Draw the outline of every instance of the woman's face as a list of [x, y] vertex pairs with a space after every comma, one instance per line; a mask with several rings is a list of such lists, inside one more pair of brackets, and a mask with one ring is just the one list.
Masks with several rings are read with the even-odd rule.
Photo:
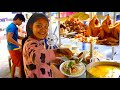
[[39, 39], [43, 39], [47, 36], [48, 32], [48, 21], [46, 19], [42, 18], [38, 19], [35, 23], [34, 21], [32, 28], [34, 36], [38, 38]]

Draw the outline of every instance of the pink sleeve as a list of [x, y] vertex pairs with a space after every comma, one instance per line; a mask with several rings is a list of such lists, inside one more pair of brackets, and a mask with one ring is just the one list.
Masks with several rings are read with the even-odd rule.
[[43, 45], [42, 46], [39, 42], [33, 41], [31, 42], [29, 42], [26, 47], [26, 50], [28, 57], [31, 61], [31, 62], [44, 63], [48, 63], [53, 60], [55, 60], [55, 58], [56, 58], [53, 50], [49, 50], [45, 49]]
[[48, 51], [50, 54], [50, 59], [51, 61], [56, 59], [55, 54], [53, 50], [48, 50]]

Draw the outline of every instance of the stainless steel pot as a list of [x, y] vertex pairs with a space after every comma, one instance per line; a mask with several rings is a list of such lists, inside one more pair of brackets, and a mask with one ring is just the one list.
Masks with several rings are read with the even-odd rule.
[[[111, 61], [102, 61], [98, 62], [93, 62], [89, 63], [86, 67], [86, 78], [100, 78], [93, 75], [91, 75], [93, 74], [88, 71], [93, 67], [100, 65], [110, 65], [120, 67], [120, 63]], [[117, 76], [116, 78], [118, 78]]]

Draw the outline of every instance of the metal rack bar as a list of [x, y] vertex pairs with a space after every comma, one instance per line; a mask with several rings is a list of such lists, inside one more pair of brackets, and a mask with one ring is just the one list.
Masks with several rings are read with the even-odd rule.
[[111, 60], [115, 59], [114, 58], [114, 46], [112, 46], [112, 53]]
[[60, 31], [60, 19], [59, 21], [60, 16], [60, 12], [58, 12], [58, 24], [59, 36], [59, 48], [61, 46], [61, 42]]
[[93, 56], [93, 45], [94, 44], [90, 43], [90, 58], [94, 57]]

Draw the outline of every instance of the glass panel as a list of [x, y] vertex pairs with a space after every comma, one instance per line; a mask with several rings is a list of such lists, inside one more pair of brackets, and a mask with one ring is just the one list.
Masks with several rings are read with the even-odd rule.
[[[94, 49], [95, 52], [96, 50], [99, 56], [105, 56], [102, 58], [106, 57], [104, 58], [111, 60], [109, 59], [118, 60], [120, 57], [119, 49], [120, 47], [119, 46], [115, 46], [111, 47], [113, 46], [98, 45], [95, 44], [93, 49]], [[109, 14], [112, 21], [112, 25], [114, 25], [114, 23], [117, 19], [117, 15], [120, 15], [120, 12], [97, 12], [96, 15], [98, 16], [103, 15], [101, 16], [105, 16]], [[99, 19], [101, 22], [102, 23], [104, 19], [105, 18], [99, 18]], [[119, 16], [118, 19], [119, 21]], [[113, 51], [112, 52], [112, 50], [113, 50]], [[95, 54], [94, 55], [95, 57]]]
[[57, 42], [56, 45], [59, 46], [59, 39], [60, 41], [59, 36], [59, 28], [58, 17], [58, 13], [60, 12], [49, 12], [45, 13], [49, 16], [50, 22], [49, 29], [49, 33], [53, 33], [51, 34], [57, 38], [57, 39], [54, 38], [54, 41], [56, 42], [55, 40], [57, 40]]
[[[75, 34], [72, 32], [70, 32], [63, 35], [62, 34], [60, 35], [61, 47], [66, 47], [71, 49], [74, 53], [78, 53], [84, 50], [87, 52], [90, 52], [90, 44], [88, 43], [84, 43], [77, 39], [73, 38], [70, 38], [75, 36], [71, 36]], [[118, 58], [119, 57], [120, 57], [119, 53], [117, 52], [120, 50], [116, 51], [117, 50], [118, 46], [113, 46], [115, 47], [115, 51], [113, 52], [112, 53], [112, 48], [112, 46], [101, 45], [93, 44], [93, 56], [96, 56], [102, 59], [103, 61], [103, 59], [107, 59], [111, 60], [112, 58], [112, 54], [113, 53], [114, 53], [115, 54], [113, 58], [114, 59]], [[89, 14], [89, 19], [85, 20], [81, 20], [81, 22], [87, 25], [89, 25], [91, 15], [97, 14], [95, 15], [97, 15], [99, 20], [100, 20], [100, 24], [102, 24], [102, 23], [105, 18], [105, 16], [109, 14], [112, 21], [112, 24], [114, 24], [115, 19], [116, 21], [116, 16], [120, 14], [120, 12], [115, 12], [117, 13], [113, 12], [84, 12], [85, 14]], [[61, 18], [59, 19], [58, 17], [58, 11], [56, 15], [55, 14], [55, 12], [53, 12], [54, 14], [52, 14], [52, 17], [57, 17], [55, 18], [54, 18], [55, 20], [60, 20], [60, 25], [62, 22], [62, 24], [65, 23], [66, 19], [67, 21], [66, 17], [68, 17], [66, 16], [73, 15], [71, 14], [76, 12], [70, 12], [69, 15], [68, 15], [68, 11], [66, 15], [66, 12], [60, 12], [60, 16]], [[54, 22], [54, 20], [52, 24], [53, 26], [52, 28], [55, 28], [55, 25], [56, 25], [60, 26], [58, 22], [59, 21], [55, 21], [56, 23], [57, 24], [53, 24]], [[58, 33], [55, 34], [58, 35], [59, 38], [59, 30], [58, 28]], [[70, 37], [68, 37], [64, 36], [67, 35], [68, 33]], [[58, 18], [58, 19], [55, 19], [57, 18]]]

